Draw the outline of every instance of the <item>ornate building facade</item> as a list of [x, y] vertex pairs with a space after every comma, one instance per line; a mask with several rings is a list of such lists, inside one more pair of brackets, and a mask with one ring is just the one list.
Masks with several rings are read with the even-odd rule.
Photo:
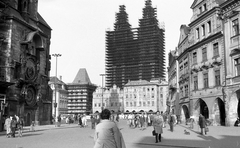
[[179, 81], [178, 74], [179, 67], [177, 59], [178, 55], [177, 52], [177, 48], [176, 50], [170, 51], [168, 55], [169, 62], [168, 73], [168, 87], [169, 89], [168, 94], [169, 92], [167, 99], [167, 111], [168, 113], [172, 111], [177, 115], [179, 115], [179, 86], [178, 79]]
[[221, 63], [225, 66], [223, 70], [222, 69], [223, 73], [222, 90], [223, 98], [225, 108], [226, 116], [226, 121], [227, 125], [233, 125], [237, 118], [240, 118], [240, 37], [239, 25], [240, 15], [240, 0], [225, 0], [220, 6], [219, 12], [218, 13], [218, 17], [221, 22], [222, 28], [223, 28], [224, 38], [223, 40], [225, 44], [223, 46], [225, 50], [222, 51], [222, 55], [225, 60]]
[[165, 112], [167, 108], [166, 104], [168, 92], [168, 83], [162, 80], [156, 79], [155, 79], [151, 81], [142, 80], [134, 81], [130, 81], [125, 85], [124, 86], [124, 98], [123, 96], [124, 102], [124, 112], [152, 112], [161, 111]]
[[31, 121], [35, 121], [38, 124], [49, 124], [51, 115], [51, 90], [48, 85], [50, 66], [50, 56], [49, 56], [51, 32], [51, 28], [41, 16], [38, 12], [37, 8], [38, 4], [38, 0], [1, 0], [0, 3], [0, 49], [1, 47], [0, 56], [0, 86], [1, 102], [3, 102], [1, 110], [4, 111], [4, 116], [17, 114], [16, 115], [24, 117], [26, 125], [30, 125]]
[[124, 112], [123, 94], [123, 90], [119, 88], [115, 85], [111, 88], [106, 88], [98, 87], [94, 93], [93, 94], [93, 113], [98, 112], [100, 113], [104, 107], [112, 111], [113, 112], [117, 113], [118, 112]]

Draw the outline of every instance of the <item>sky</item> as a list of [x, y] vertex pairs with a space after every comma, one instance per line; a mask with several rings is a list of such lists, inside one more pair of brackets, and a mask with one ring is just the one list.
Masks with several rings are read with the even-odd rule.
[[[113, 30], [115, 19], [115, 15], [119, 10], [119, 5], [125, 5], [129, 21], [133, 28], [139, 27], [138, 24], [138, 20], [142, 18], [142, 10], [145, 5], [145, 0], [67, 0], [38, 0], [38, 11], [52, 29], [50, 49], [50, 54], [61, 54], [62, 56], [57, 58], [57, 73], [58, 79], [61, 75], [63, 83], [72, 83], [80, 68], [85, 68], [92, 83], [98, 86], [102, 86], [102, 77], [99, 75], [105, 73], [105, 36], [107, 30]], [[169, 51], [173, 50], [177, 47], [180, 35], [180, 26], [184, 24], [188, 25], [192, 16], [192, 10], [190, 7], [194, 0], [152, 0], [152, 6], [157, 8], [157, 18], [160, 23], [164, 23], [165, 27], [165, 34], [166, 68], [168, 63], [168, 55]], [[56, 76], [56, 58], [52, 56], [50, 76]]]

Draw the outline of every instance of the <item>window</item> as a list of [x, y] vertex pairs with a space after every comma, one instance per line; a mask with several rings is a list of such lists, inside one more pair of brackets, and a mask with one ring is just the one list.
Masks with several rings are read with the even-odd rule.
[[183, 95], [183, 87], [180, 87], [180, 91], [182, 97]]
[[197, 62], [197, 52], [193, 52], [193, 64], [196, 64]]
[[97, 107], [97, 106], [96, 102], [94, 106]]
[[232, 21], [233, 37], [234, 36], [235, 36], [239, 34], [239, 24], [238, 19], [236, 19]]
[[146, 102], [143, 102], [143, 106], [145, 107], [146, 106]]
[[240, 58], [238, 58], [234, 60], [235, 67], [236, 75], [236, 76], [240, 76]]
[[126, 103], [126, 107], [130, 106], [129, 105], [127, 101]]
[[211, 21], [209, 21], [207, 22], [208, 26], [208, 33], [211, 33]]
[[139, 105], [141, 108], [142, 103], [141, 105], [141, 101], [139, 101]]
[[199, 13], [201, 14], [203, 12], [202, 7], [199, 7]]
[[154, 101], [152, 101], [152, 106], [154, 106]]
[[221, 85], [220, 80], [220, 70], [215, 70], [215, 86], [220, 86]]
[[203, 61], [207, 61], [207, 52], [206, 47], [202, 49], [202, 57], [203, 59], [202, 58]]
[[208, 88], [208, 73], [204, 73], [203, 75], [204, 81], [204, 88]]
[[136, 107], [136, 102], [134, 102], [134, 107]]
[[152, 93], [152, 98], [154, 98], [154, 93]]
[[202, 11], [207, 11], [207, 7], [206, 3], [204, 4], [203, 5], [204, 10]]
[[196, 30], [196, 37], [198, 40], [200, 36], [199, 32], [200, 34], [199, 29], [198, 27]]
[[150, 101], [148, 101], [148, 106], [150, 106]]
[[194, 78], [194, 90], [198, 90], [198, 76], [194, 76], [193, 80]]
[[219, 48], [218, 43], [214, 43], [216, 44], [213, 44], [213, 51], [214, 53], [213, 52], [214, 57], [219, 56]]
[[185, 85], [185, 97], [189, 96], [188, 95], [188, 85]]
[[205, 36], [205, 25], [203, 23], [202, 28], [202, 36]]

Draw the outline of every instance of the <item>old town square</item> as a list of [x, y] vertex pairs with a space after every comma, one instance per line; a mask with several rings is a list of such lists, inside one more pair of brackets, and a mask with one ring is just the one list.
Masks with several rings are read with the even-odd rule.
[[[193, 129], [189, 129], [189, 126], [184, 124], [179, 124], [175, 125], [173, 132], [170, 132], [168, 123], [163, 130], [162, 138], [162, 142], [156, 144], [152, 133], [153, 128], [151, 125], [144, 130], [140, 130], [140, 128], [129, 128], [125, 119], [121, 119], [117, 123], [123, 135], [127, 148], [155, 148], [159, 147], [164, 148], [240, 148], [240, 138], [239, 140], [240, 127], [209, 126], [209, 132], [205, 135], [200, 135], [200, 131], [199, 126], [195, 125]], [[94, 144], [93, 137], [94, 131], [91, 127], [90, 122], [87, 122], [88, 127], [84, 128], [80, 128], [78, 124], [67, 124], [63, 123], [60, 127], [56, 127], [53, 125], [44, 125], [35, 127], [35, 132], [29, 131], [29, 127], [24, 127], [23, 137], [19, 138], [6, 138], [5, 132], [0, 132], [0, 138], [1, 148], [41, 148], [45, 147], [54, 148], [92, 148]], [[190, 135], [185, 135], [184, 130], [190, 131]]]

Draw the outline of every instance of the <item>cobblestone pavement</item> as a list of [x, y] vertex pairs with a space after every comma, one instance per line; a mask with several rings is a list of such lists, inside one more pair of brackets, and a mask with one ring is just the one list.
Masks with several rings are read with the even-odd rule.
[[[210, 131], [205, 135], [200, 135], [199, 132], [200, 131], [199, 127], [195, 125], [194, 129], [190, 130], [186, 125], [181, 124], [175, 126], [173, 132], [169, 131], [169, 125], [164, 129], [162, 137], [162, 142], [158, 143], [155, 143], [155, 138], [151, 135], [153, 127], [149, 127], [145, 130], [141, 130], [138, 128], [133, 129], [129, 128], [126, 124], [126, 120], [122, 120], [118, 123], [117, 123], [124, 137], [127, 148], [180, 148], [240, 148], [240, 127], [233, 127], [211, 126], [209, 127]], [[89, 126], [85, 128], [81, 128], [76, 124], [63, 124], [59, 127], [54, 127], [54, 125], [50, 125], [38, 126], [35, 127], [36, 132], [29, 132], [30, 127], [25, 127], [24, 133], [22, 138], [6, 138], [4, 132], [0, 132], [0, 148], [41, 148], [45, 147], [52, 148], [92, 148], [94, 144], [93, 139], [94, 130], [90, 129], [90, 123], [88, 123]], [[190, 135], [184, 135], [184, 130], [190, 131]]]

